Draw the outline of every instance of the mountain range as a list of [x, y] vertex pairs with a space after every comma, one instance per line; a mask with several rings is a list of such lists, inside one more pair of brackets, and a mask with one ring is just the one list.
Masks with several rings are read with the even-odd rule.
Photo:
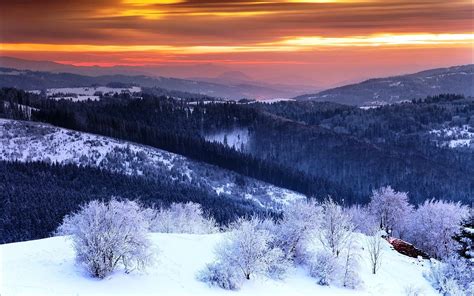
[[352, 84], [326, 90], [313, 94], [307, 94], [293, 98], [299, 100], [328, 101], [352, 105], [378, 105], [382, 104], [393, 103], [446, 93], [458, 94], [466, 96], [474, 96], [474, 64], [457, 66], [446, 68], [433, 69], [411, 74], [382, 78], [370, 79], [360, 83]]
[[[13, 86], [25, 89], [34, 89], [60, 87], [75, 87], [114, 82], [119, 82], [139, 85], [145, 87], [157, 87], [169, 90], [175, 90], [237, 100], [242, 98], [257, 99], [290, 98], [318, 88], [306, 85], [298, 85], [274, 83], [259, 81], [240, 71], [229, 71], [228, 69], [212, 65], [190, 66], [117, 66], [109, 67], [68, 65], [49, 61], [36, 61], [0, 56], [0, 67], [19, 70], [24, 70], [14, 74], [20, 77], [4, 77], [10, 75], [4, 71], [0, 75], [0, 86]], [[62, 83], [57, 82], [64, 79]]]

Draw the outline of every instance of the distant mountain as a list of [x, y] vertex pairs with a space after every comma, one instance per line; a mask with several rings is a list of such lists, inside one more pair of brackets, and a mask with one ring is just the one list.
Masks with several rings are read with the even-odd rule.
[[290, 98], [307, 92], [316, 90], [314, 86], [304, 85], [269, 83], [263, 81], [259, 81], [252, 77], [240, 71], [227, 71], [214, 77], [190, 77], [189, 79], [193, 80], [227, 85], [231, 85], [240, 89], [246, 90], [246, 94], [251, 98], [256, 96], [257, 99]]
[[0, 56], [0, 67], [11, 68], [25, 70], [52, 72], [56, 73], [61, 72], [90, 76], [113, 75], [121, 74], [126, 75], [144, 75], [154, 77], [160, 76], [182, 78], [196, 75], [199, 73], [211, 73], [211, 75], [216, 75], [228, 71], [228, 69], [209, 64], [201, 65], [193, 65], [177, 66], [173, 65], [167, 66], [157, 66], [153, 65], [147, 66], [126, 66], [120, 65], [107, 67], [99, 66], [78, 66], [48, 61], [29, 60], [5, 56]]
[[237, 83], [241, 83], [245, 82], [254, 81], [255, 79], [244, 73], [239, 71], [227, 71], [217, 76], [216, 78], [221, 81]]
[[474, 64], [469, 65], [457, 66], [447, 68], [441, 68], [423, 71], [413, 74], [374, 79], [370, 79], [360, 83], [343, 86], [327, 90], [314, 94], [309, 94], [296, 97], [295, 100], [304, 100], [327, 101], [353, 105], [375, 105], [389, 103], [394, 103], [407, 100], [445, 93], [461, 94], [467, 96], [474, 96]]
[[[40, 74], [35, 76], [44, 76], [57, 81], [53, 83], [38, 77], [31, 77], [36, 74], [24, 72], [22, 77], [4, 77], [5, 72], [0, 73], [0, 86], [13, 86], [28, 89], [33, 89], [59, 87], [69, 87], [90, 86], [94, 84], [102, 84], [104, 80], [117, 79], [112, 82], [125, 82], [147, 87], [157, 87], [169, 90], [174, 90], [202, 94], [210, 96], [234, 99], [240, 99], [244, 98], [257, 99], [290, 98], [314, 90], [313, 86], [275, 84], [259, 81], [240, 71], [230, 71], [225, 68], [209, 65], [173, 66], [116, 66], [112, 67], [82, 66], [67, 65], [48, 61], [39, 61], [27, 60], [4, 56], [0, 56], [0, 67], [28, 71], [38, 71], [61, 75], [66, 73], [76, 75], [87, 76], [86, 78], [74, 76], [74, 84], [69, 84], [70, 77], [49, 76], [45, 74]], [[206, 77], [210, 73], [214, 76]], [[60, 79], [62, 83], [57, 84]]]
[[[21, 70], [6, 68], [0, 68], [0, 87], [13, 87], [28, 90], [38, 90], [50, 88], [81, 87], [99, 85], [103, 86], [112, 83], [117, 83], [152, 88], [159, 88], [172, 91], [176, 91], [200, 94], [217, 98], [236, 99], [236, 100], [244, 98], [261, 99], [279, 97], [283, 97], [279, 94], [285, 94], [284, 92], [269, 88], [251, 84], [227, 85], [210, 82], [162, 77], [153, 77], [142, 75], [131, 76], [125, 75], [113, 75], [89, 76], [67, 73], [40, 72], [27, 70]], [[286, 95], [291, 96], [288, 92]]]

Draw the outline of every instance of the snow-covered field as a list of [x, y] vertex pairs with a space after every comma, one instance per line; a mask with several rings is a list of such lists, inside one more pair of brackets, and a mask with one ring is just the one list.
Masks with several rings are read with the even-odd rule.
[[246, 149], [248, 142], [250, 138], [248, 129], [244, 128], [239, 128], [228, 131], [224, 131], [208, 135], [205, 136], [206, 140], [212, 142], [217, 142], [225, 145], [239, 151]]
[[438, 130], [433, 130], [429, 133], [436, 136], [439, 140], [439, 146], [446, 146], [450, 148], [454, 148], [465, 147], [465, 148], [474, 147], [474, 129], [468, 125], [464, 125], [461, 127], [451, 127]]
[[96, 167], [130, 175], [157, 176], [183, 180], [188, 183], [193, 183], [210, 190], [214, 190], [218, 195], [251, 200], [263, 207], [277, 207], [296, 199], [305, 199], [304, 195], [257, 180], [243, 177], [246, 186], [236, 185], [237, 174], [214, 166], [190, 160], [182, 156], [151, 147], [96, 135], [69, 130], [40, 123], [0, 119], [0, 160], [18, 161], [25, 162], [37, 161], [66, 164], [71, 163]]
[[256, 102], [261, 103], [271, 104], [281, 102], [291, 102], [296, 100], [289, 98], [274, 98], [276, 99], [271, 99], [259, 100]]
[[[78, 101], [95, 100], [100, 100], [99, 92], [105, 95], [109, 95], [120, 94], [124, 92], [134, 93], [141, 92], [141, 87], [136, 86], [127, 88], [114, 88], [102, 86], [95, 87], [86, 87], [64, 88], [51, 88], [46, 90], [47, 97], [53, 99], [57, 100], [64, 99], [73, 101], [78, 102]], [[30, 93], [34, 93], [38, 94], [42, 92], [39, 90], [34, 90]]]
[[371, 275], [367, 252], [362, 247], [365, 239], [365, 235], [357, 234], [356, 239], [360, 246], [357, 249], [361, 256], [360, 276], [363, 281], [362, 287], [356, 290], [337, 287], [319, 286], [306, 270], [300, 267], [290, 269], [285, 279], [277, 280], [266, 278], [254, 278], [244, 284], [240, 291], [229, 291], [214, 287], [210, 287], [196, 279], [196, 274], [214, 259], [213, 247], [224, 238], [223, 233], [205, 235], [177, 234], [150, 234], [156, 254], [156, 263], [144, 272], [134, 272], [127, 274], [120, 270], [104, 280], [99, 280], [89, 277], [80, 266], [75, 265], [74, 253], [70, 239], [66, 237], [56, 237], [39, 240], [0, 245], [0, 292], [2, 296], [49, 295], [196, 295], [296, 295], [371, 295], [375, 296], [390, 295], [438, 295], [423, 276], [423, 271], [427, 269], [429, 264], [427, 260], [420, 261], [402, 255], [391, 249], [389, 243], [385, 243], [381, 269], [376, 275]]

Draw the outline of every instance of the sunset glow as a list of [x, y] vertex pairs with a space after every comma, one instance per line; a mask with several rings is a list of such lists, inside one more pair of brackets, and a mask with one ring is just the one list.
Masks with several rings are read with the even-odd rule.
[[[463, 0], [444, 1], [372, 0], [287, 0], [265, 1], [126, 0], [109, 0], [103, 1], [81, 0], [72, 3], [56, 0], [40, 1], [3, 1], [0, 5], [0, 50], [2, 55], [31, 59], [59, 61], [77, 65], [99, 65], [103, 66], [161, 64], [193, 64], [235, 65], [232, 69], [257, 71], [262, 78], [269, 77], [258, 65], [269, 64], [279, 65], [292, 62], [292, 67], [268, 69], [268, 74], [280, 70], [297, 73], [310, 81], [316, 70], [341, 71], [348, 74], [346, 63], [343, 69], [337, 62], [326, 63], [329, 58], [335, 55], [341, 60], [367, 59], [366, 67], [375, 68], [386, 59], [397, 67], [385, 67], [387, 73], [405, 72], [427, 67], [466, 63], [472, 63], [474, 36], [472, 28], [472, 2]], [[421, 50], [431, 53], [433, 58], [428, 63], [420, 58]], [[297, 66], [315, 64], [317, 68]], [[370, 72], [363, 75], [370, 76], [376, 73]]]

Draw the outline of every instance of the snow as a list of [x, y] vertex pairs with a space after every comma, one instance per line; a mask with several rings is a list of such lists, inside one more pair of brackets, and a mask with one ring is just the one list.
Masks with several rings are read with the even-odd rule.
[[11, 69], [0, 69], [0, 74], [3, 75], [19, 76], [20, 75], [26, 74], [26, 72], [24, 71], [15, 70]]
[[[112, 95], [117, 93], [118, 94], [125, 92], [136, 93], [141, 91], [141, 87], [134, 86], [127, 88], [114, 88], [102, 86], [96, 87], [55, 88], [51, 88], [46, 90], [46, 94], [49, 98], [57, 100], [64, 99], [73, 101], [77, 102], [82, 101], [91, 100], [95, 101], [100, 99], [100, 96], [96, 95], [95, 96], [96, 92], [100, 92], [104, 94]], [[42, 92], [39, 90], [33, 90], [28, 92], [38, 94]]]
[[[188, 182], [198, 180], [201, 186], [213, 190], [220, 195], [252, 200], [257, 204], [267, 208], [279, 208], [290, 200], [305, 199], [305, 195], [250, 178], [244, 178], [246, 186], [239, 186], [235, 181], [237, 174], [214, 166], [190, 160], [185, 157], [156, 148], [97, 135], [74, 131], [40, 123], [0, 119], [0, 160], [27, 162], [37, 161], [64, 164], [71, 163], [91, 166], [129, 175], [143, 175], [145, 171], [157, 171], [176, 181], [180, 177]], [[247, 141], [245, 137], [247, 133], [242, 131], [239, 146], [242, 141]], [[228, 137], [233, 141], [234, 137]]]
[[470, 125], [464, 125], [460, 127], [449, 127], [442, 129], [435, 129], [430, 131], [429, 133], [435, 135], [438, 139], [439, 146], [446, 146], [450, 148], [457, 148], [464, 147], [469, 148], [474, 142], [474, 132]]
[[274, 99], [270, 99], [260, 100], [257, 102], [262, 103], [271, 104], [281, 102], [291, 102], [296, 100], [289, 98], [276, 98]]
[[[429, 265], [428, 261], [406, 257], [391, 249], [389, 244], [385, 242], [382, 266], [376, 276], [371, 274], [367, 254], [360, 246], [356, 249], [362, 255], [361, 268], [359, 274], [365, 284], [356, 291], [340, 287], [319, 286], [303, 267], [290, 268], [286, 278], [282, 280], [275, 280], [267, 278], [254, 278], [244, 283], [240, 291], [228, 291], [215, 287], [210, 287], [196, 279], [196, 274], [214, 259], [213, 247], [225, 237], [225, 233], [203, 235], [179, 234], [150, 234], [156, 256], [155, 265], [142, 272], [135, 271], [129, 274], [119, 270], [104, 280], [93, 279], [86, 274], [81, 267], [74, 264], [74, 253], [71, 240], [67, 237], [56, 237], [39, 240], [0, 245], [0, 290], [5, 296], [26, 295], [176, 295], [296, 295], [374, 295], [406, 295], [406, 289], [419, 290], [421, 295], [438, 295], [422, 275]], [[357, 233], [356, 239], [362, 246], [366, 236]]]
[[390, 87], [404, 86], [404, 85], [401, 81], [397, 81], [397, 82], [390, 83], [389, 86]]
[[[88, 165], [100, 167], [108, 155], [118, 150], [130, 149], [134, 153], [143, 152], [149, 157], [149, 161], [155, 165], [172, 169], [173, 154], [139, 145], [133, 145], [113, 139], [69, 130], [41, 124], [29, 123], [3, 119], [0, 119], [0, 160], [14, 160], [23, 162], [30, 161], [43, 161], [61, 163], [82, 163], [81, 156], [89, 156]], [[125, 172], [130, 175], [134, 174], [134, 171], [128, 170]], [[126, 168], [131, 164], [125, 163]], [[23, 126], [26, 130], [21, 130]]]
[[236, 150], [240, 151], [244, 146], [244, 151], [248, 143], [250, 138], [248, 129], [244, 128], [238, 128], [228, 131], [224, 131], [212, 134], [205, 136], [206, 140], [210, 142], [215, 142], [223, 144], [226, 142], [227, 146]]

